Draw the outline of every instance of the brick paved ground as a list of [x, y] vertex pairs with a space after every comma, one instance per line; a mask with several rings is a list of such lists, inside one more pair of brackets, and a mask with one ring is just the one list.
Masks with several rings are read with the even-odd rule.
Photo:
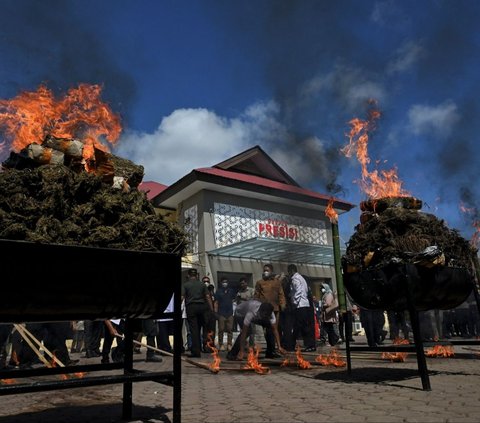
[[[316, 366], [309, 370], [299, 370], [295, 368], [282, 368], [272, 363], [270, 374], [264, 375], [233, 370], [222, 370], [217, 375], [184, 362], [182, 376], [182, 423], [210, 422], [254, 423], [261, 422], [474, 422], [480, 421], [480, 355], [457, 345], [455, 358], [427, 358], [432, 391], [423, 391], [415, 356], [411, 353], [404, 364], [379, 360], [380, 353], [362, 355], [356, 352], [352, 362], [352, 374], [350, 378], [344, 369]], [[91, 422], [121, 422], [122, 385], [103, 386], [7, 396], [0, 397], [0, 423], [66, 422], [70, 423]], [[151, 422], [172, 421], [172, 388], [153, 382], [139, 382], [134, 384], [133, 393], [134, 410], [132, 422]], [[171, 369], [171, 359], [164, 357], [164, 363], [144, 363], [143, 356], [135, 356], [136, 367], [155, 371]], [[223, 361], [221, 366], [240, 367], [239, 363]], [[204, 354], [202, 361], [211, 363], [210, 355]], [[94, 363], [100, 359], [81, 359], [85, 363]], [[304, 355], [313, 362], [315, 355]], [[324, 354], [329, 350], [318, 350]]]

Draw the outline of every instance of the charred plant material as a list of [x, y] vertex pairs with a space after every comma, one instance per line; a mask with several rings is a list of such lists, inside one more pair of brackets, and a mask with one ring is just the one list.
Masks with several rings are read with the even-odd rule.
[[[461, 237], [457, 231], [449, 229], [442, 220], [437, 219], [434, 215], [421, 212], [418, 208], [419, 202], [406, 198], [364, 202], [364, 211], [361, 220], [349, 242], [343, 262], [345, 287], [354, 301], [361, 306], [368, 309], [389, 310], [413, 310], [448, 309], [456, 307], [466, 300], [473, 288], [473, 259], [476, 253], [468, 241]], [[371, 206], [378, 204], [386, 205], [385, 209]]]
[[420, 201], [409, 197], [397, 199], [384, 199], [367, 201], [362, 203], [362, 209], [361, 224], [357, 225], [354, 233], [350, 239], [343, 260], [347, 272], [356, 272], [373, 268], [379, 268], [392, 263], [409, 263], [422, 265], [429, 267], [438, 265], [471, 269], [473, 258], [476, 252], [467, 240], [460, 236], [457, 230], [448, 229], [444, 221], [431, 214], [419, 211]]
[[[0, 173], [0, 238], [38, 242], [151, 251], [182, 254], [187, 242], [185, 234], [179, 226], [165, 220], [162, 216], [158, 215], [144, 193], [135, 189], [126, 190], [116, 189], [104, 182], [105, 176], [83, 171], [79, 173], [71, 168], [64, 165], [49, 164], [32, 168], [14, 169], [7, 169]], [[138, 177], [132, 173], [129, 179]]]

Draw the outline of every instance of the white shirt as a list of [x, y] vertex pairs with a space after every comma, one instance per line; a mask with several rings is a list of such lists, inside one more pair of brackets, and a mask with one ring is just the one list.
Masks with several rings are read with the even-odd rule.
[[291, 301], [295, 308], [307, 307], [311, 306], [308, 299], [308, 286], [304, 278], [297, 272], [292, 276], [291, 281], [291, 290], [290, 295]]
[[[236, 309], [236, 316], [243, 318], [243, 325], [246, 326], [250, 325], [253, 321], [254, 324], [258, 318], [258, 311], [262, 303], [259, 300], [253, 299], [251, 300], [245, 301], [239, 304]], [[269, 321], [273, 326], [276, 322], [275, 314], [272, 312]]]
[[[164, 313], [173, 313], [174, 311], [174, 296], [173, 293], [169, 303], [164, 311]], [[157, 319], [157, 321], [161, 322], [162, 321], [171, 321], [174, 319], [170, 318], [165, 318], [161, 319]]]

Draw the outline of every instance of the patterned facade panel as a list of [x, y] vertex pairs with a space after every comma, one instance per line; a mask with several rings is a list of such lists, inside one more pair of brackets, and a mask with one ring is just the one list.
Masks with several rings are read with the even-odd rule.
[[186, 253], [195, 254], [198, 252], [199, 246], [199, 232], [198, 211], [197, 204], [184, 211], [184, 228], [187, 234], [189, 241], [186, 251]]
[[302, 217], [276, 213], [268, 211], [261, 210], [220, 203], [214, 203], [214, 220], [215, 242], [216, 248], [222, 247], [243, 241], [249, 239], [259, 237], [293, 241], [310, 244], [323, 245], [327, 245], [327, 233], [324, 221]]

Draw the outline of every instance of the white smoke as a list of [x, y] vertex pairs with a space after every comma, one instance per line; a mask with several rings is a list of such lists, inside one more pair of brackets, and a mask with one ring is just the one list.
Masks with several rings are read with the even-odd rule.
[[455, 124], [459, 121], [460, 117], [457, 105], [452, 101], [448, 100], [436, 106], [416, 105], [412, 106], [408, 112], [409, 122], [409, 128], [415, 135], [424, 134], [432, 134], [438, 137], [448, 137], [452, 131]]

